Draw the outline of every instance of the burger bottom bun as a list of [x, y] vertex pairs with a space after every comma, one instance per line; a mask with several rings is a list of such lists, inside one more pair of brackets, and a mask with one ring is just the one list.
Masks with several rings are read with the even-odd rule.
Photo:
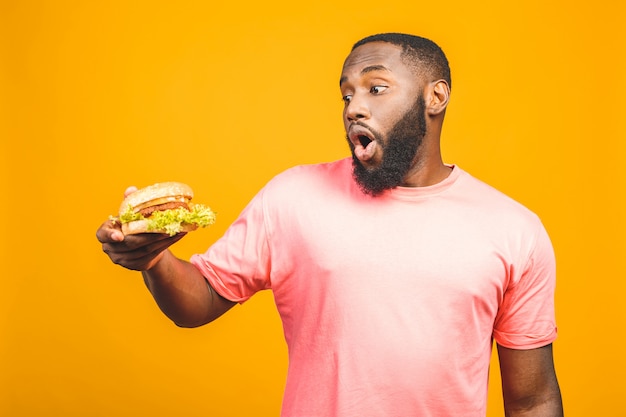
[[[123, 235], [130, 235], [144, 233], [162, 233], [167, 234], [168, 232], [164, 229], [156, 229], [148, 230], [148, 221], [144, 220], [131, 221], [133, 222], [123, 223], [121, 226]], [[196, 230], [198, 226], [194, 224], [182, 223], [180, 232], [188, 232]]]

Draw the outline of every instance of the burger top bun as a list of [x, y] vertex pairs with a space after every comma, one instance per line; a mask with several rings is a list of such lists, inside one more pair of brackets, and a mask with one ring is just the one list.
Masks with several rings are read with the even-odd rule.
[[130, 205], [134, 212], [138, 212], [144, 208], [165, 203], [178, 201], [183, 202], [187, 202], [193, 198], [193, 192], [190, 186], [183, 183], [175, 182], [165, 182], [161, 183], [157, 183], [135, 191], [130, 194], [125, 198], [120, 206], [119, 212], [120, 214], [127, 210]]

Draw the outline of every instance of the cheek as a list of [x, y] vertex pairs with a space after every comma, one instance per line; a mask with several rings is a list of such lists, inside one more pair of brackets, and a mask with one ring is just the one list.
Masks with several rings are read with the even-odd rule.
[[381, 132], [387, 132], [392, 129], [395, 125], [407, 115], [407, 112], [412, 111], [414, 102], [407, 96], [389, 102], [384, 105], [379, 107], [378, 112], [378, 117], [376, 117], [376, 121]]
[[377, 132], [385, 138], [393, 128], [399, 119], [400, 114], [398, 113], [391, 114], [381, 115], [381, 118], [376, 120], [376, 126], [372, 126]]

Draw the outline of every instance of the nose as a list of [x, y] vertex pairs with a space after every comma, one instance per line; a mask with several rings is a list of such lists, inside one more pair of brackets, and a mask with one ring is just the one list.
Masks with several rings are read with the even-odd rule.
[[349, 122], [353, 122], [357, 120], [366, 119], [370, 117], [369, 107], [366, 104], [365, 100], [359, 97], [355, 94], [351, 99], [346, 105], [344, 111], [345, 117]]

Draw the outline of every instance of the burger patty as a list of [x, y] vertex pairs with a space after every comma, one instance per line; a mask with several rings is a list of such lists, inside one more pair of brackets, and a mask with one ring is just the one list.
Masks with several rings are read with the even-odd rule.
[[171, 202], [144, 208], [138, 212], [145, 217], [149, 217], [153, 212], [158, 211], [164, 211], [170, 209], [175, 209], [180, 207], [184, 207], [185, 209], [189, 210], [188, 204], [184, 202]]

